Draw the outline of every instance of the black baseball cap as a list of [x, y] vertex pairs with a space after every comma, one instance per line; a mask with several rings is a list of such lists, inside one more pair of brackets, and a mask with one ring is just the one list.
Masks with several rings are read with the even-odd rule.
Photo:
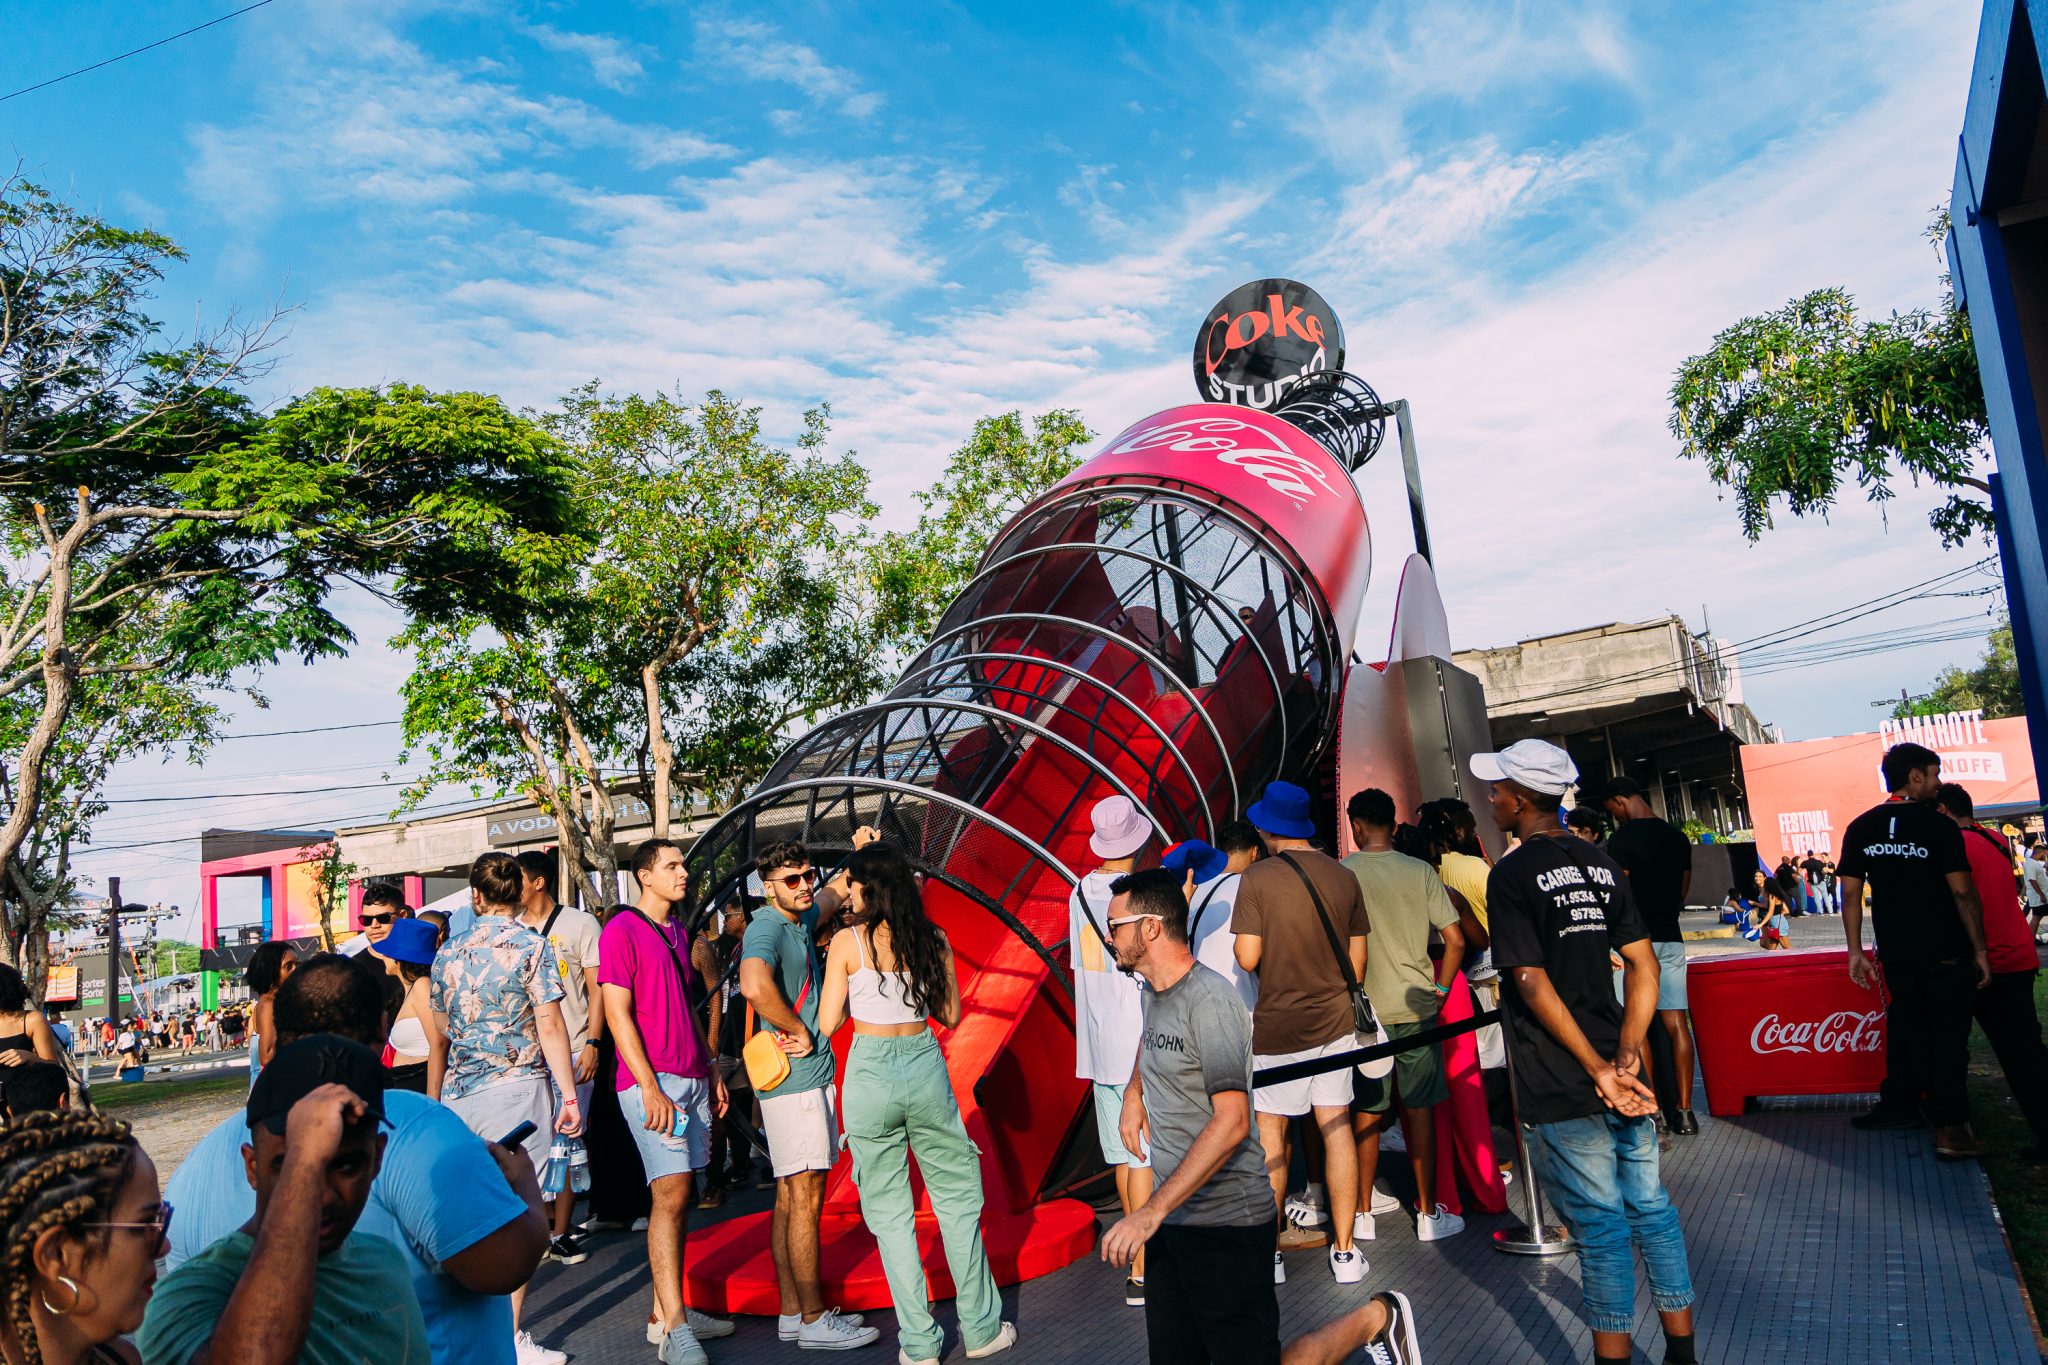
[[332, 1082], [344, 1085], [363, 1101], [373, 1119], [381, 1121], [386, 1072], [377, 1053], [360, 1043], [331, 1033], [303, 1037], [282, 1047], [261, 1070], [251, 1090], [245, 1109], [246, 1124], [253, 1129], [260, 1123], [272, 1133], [283, 1135], [291, 1106], [319, 1087]]
[[1591, 803], [1598, 806], [1604, 806], [1606, 802], [1620, 798], [1643, 797], [1645, 792], [1641, 785], [1633, 779], [1623, 775], [1616, 775], [1608, 779], [1591, 798]]

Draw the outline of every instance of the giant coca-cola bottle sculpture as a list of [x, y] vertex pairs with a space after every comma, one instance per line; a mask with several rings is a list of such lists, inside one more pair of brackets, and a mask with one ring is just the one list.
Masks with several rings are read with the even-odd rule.
[[[836, 715], [795, 742], [754, 791], [699, 841], [691, 855], [693, 904], [701, 911], [738, 891], [757, 847], [799, 838], [829, 867], [862, 824], [878, 827], [924, 873], [927, 908], [948, 932], [958, 959], [964, 1019], [941, 1036], [967, 1128], [982, 1153], [989, 1260], [1003, 1283], [1050, 1272], [1089, 1250], [1094, 1212], [1058, 1190], [1084, 1174], [1095, 1147], [1072, 1152], [1088, 1089], [1076, 1079], [1066, 938], [1068, 893], [1093, 862], [1085, 847], [1092, 804], [1120, 793], [1149, 813], [1162, 842], [1212, 836], [1276, 776], [1310, 782], [1334, 735], [1342, 680], [1370, 567], [1368, 520], [1350, 473], [1378, 448], [1386, 411], [1365, 384], [1342, 372], [1342, 328], [1321, 298], [1292, 280], [1243, 285], [1208, 314], [1194, 357], [1201, 392], [1227, 398], [1162, 411], [1125, 430], [1011, 521], [898, 682], [883, 699]], [[691, 1303], [725, 1311], [776, 1312], [778, 1298], [763, 1214], [692, 1234]], [[824, 1268], [829, 1302], [884, 1307], [889, 1295], [843, 1159], [827, 1192]], [[924, 1216], [926, 1261], [936, 1294], [951, 1292], [935, 1229]]]

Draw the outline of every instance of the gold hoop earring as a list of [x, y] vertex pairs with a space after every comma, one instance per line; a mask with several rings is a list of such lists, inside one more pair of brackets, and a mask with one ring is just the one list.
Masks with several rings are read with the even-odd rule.
[[61, 1309], [51, 1303], [46, 1293], [40, 1296], [44, 1308], [55, 1316], [67, 1316], [77, 1312], [82, 1303], [82, 1291], [80, 1286], [68, 1276], [60, 1275], [55, 1277], [57, 1281], [67, 1287], [72, 1292], [73, 1302], [69, 1307]]

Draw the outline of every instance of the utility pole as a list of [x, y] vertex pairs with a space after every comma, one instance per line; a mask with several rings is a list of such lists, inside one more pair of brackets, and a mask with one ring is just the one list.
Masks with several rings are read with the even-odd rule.
[[114, 876], [107, 879], [109, 902], [107, 936], [106, 997], [107, 1017], [116, 1021], [117, 1027], [121, 1016], [118, 1007], [118, 988], [120, 976], [120, 917], [122, 905], [120, 877]]

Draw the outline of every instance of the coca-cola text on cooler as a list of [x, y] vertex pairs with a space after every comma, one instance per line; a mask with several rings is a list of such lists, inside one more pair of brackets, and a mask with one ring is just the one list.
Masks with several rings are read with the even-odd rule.
[[1787, 1052], [1826, 1054], [1831, 1053], [1874, 1053], [1880, 1051], [1884, 1043], [1882, 1009], [1870, 1011], [1836, 1011], [1817, 1021], [1784, 1022], [1777, 1013], [1766, 1014], [1758, 1020], [1750, 1036], [1751, 1049], [1759, 1055]]

